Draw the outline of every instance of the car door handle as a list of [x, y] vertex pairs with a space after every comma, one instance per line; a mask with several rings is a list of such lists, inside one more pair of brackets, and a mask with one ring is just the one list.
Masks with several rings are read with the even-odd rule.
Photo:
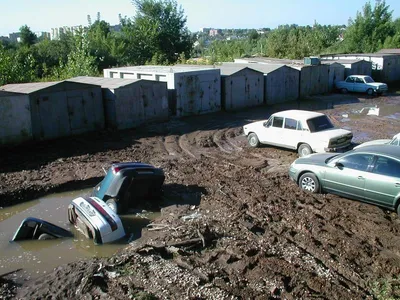
[[396, 182], [395, 185], [395, 187], [400, 187], [400, 183]]
[[358, 176], [358, 179], [363, 180], [365, 178], [362, 176]]

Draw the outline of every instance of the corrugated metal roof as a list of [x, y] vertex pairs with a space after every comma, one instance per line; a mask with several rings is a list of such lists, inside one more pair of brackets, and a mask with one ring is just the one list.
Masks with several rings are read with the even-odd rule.
[[194, 66], [189, 65], [181, 66], [183, 65], [175, 66], [160, 66], [150, 65], [147, 65], [143, 66], [131, 66], [112, 68], [106, 69], [109, 70], [114, 70], [132, 72], [138, 72], [159, 73], [179, 73], [191, 71], [214, 70], [216, 69], [212, 67], [206, 67], [198, 65]]
[[250, 63], [254, 62], [257, 63], [277, 64], [292, 65], [304, 65], [304, 62], [301, 60], [296, 60], [284, 59], [265, 57], [252, 57], [250, 58], [243, 58], [235, 60], [235, 62], [238, 61], [247, 61]]
[[245, 64], [243, 63], [223, 63], [222, 66], [230, 65], [234, 65], [243, 68], [248, 67], [248, 68], [264, 73], [262, 74], [267, 74], [272, 72], [282, 67], [287, 66], [284, 64], [272, 64], [250, 63]]
[[400, 54], [400, 49], [396, 48], [397, 49], [382, 49], [377, 52], [377, 53], [388, 54]]
[[28, 94], [56, 85], [60, 83], [60, 81], [55, 81], [57, 82], [45, 82], [29, 83], [11, 84], [5, 85], [0, 87], [0, 91], [15, 92], [15, 93]]
[[137, 82], [142, 81], [142, 79], [130, 79], [114, 78], [94, 77], [84, 76], [80, 76], [78, 77], [72, 78], [65, 81], [68, 81], [89, 84], [98, 85], [102, 87], [103, 88], [115, 89], [133, 84]]
[[329, 54], [321, 55], [321, 58], [325, 57], [329, 57], [333, 56], [338, 57], [349, 57], [353, 56], [368, 57], [382, 57], [397, 56], [396, 54], [382, 53], [354, 53], [352, 54]]

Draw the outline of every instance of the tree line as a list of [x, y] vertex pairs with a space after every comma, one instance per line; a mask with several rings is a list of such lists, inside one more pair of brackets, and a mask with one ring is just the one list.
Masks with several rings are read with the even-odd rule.
[[[136, 9], [136, 15], [130, 18], [120, 16], [120, 31], [113, 31], [108, 23], [100, 19], [99, 13], [94, 23], [88, 16], [88, 26], [74, 32], [62, 32], [58, 40], [38, 39], [27, 25], [20, 27], [20, 43], [10, 43], [3, 41], [0, 45], [0, 85], [10, 83], [61, 80], [81, 75], [96, 76], [101, 75], [103, 69], [114, 66], [153, 64], [168, 65], [176, 63], [189, 63], [191, 58], [200, 57], [205, 58], [203, 63], [214, 63], [224, 61], [231, 61], [236, 58], [255, 55], [279, 58], [298, 59], [308, 56], [330, 53], [357, 53], [374, 52], [382, 48], [400, 48], [400, 19], [392, 20], [393, 10], [383, 1], [376, 1], [374, 7], [369, 1], [347, 25], [326, 25], [314, 24], [313, 26], [283, 25], [275, 29], [265, 29], [261, 34], [254, 30], [224, 30], [222, 36], [211, 40], [207, 35], [195, 34], [191, 33], [186, 26], [187, 18], [182, 7], [174, 0], [133, 0], [132, 3]], [[231, 40], [226, 39], [228, 34], [236, 38]]]

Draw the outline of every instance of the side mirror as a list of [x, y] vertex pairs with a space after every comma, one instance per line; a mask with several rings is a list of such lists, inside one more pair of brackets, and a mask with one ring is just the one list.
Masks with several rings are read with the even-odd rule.
[[340, 169], [344, 167], [344, 165], [343, 164], [339, 162], [335, 162], [335, 165], [334, 166]]

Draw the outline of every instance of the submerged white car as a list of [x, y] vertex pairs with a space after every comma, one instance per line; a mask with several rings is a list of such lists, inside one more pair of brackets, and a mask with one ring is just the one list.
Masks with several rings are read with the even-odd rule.
[[68, 221], [72, 224], [84, 235], [88, 238], [93, 240], [95, 244], [101, 244], [113, 242], [122, 238], [125, 236], [124, 228], [120, 218], [104, 201], [96, 197], [78, 197], [72, 201], [68, 208]]
[[300, 157], [305, 156], [315, 152], [335, 152], [341, 150], [345, 150], [350, 147], [353, 136], [352, 132], [344, 129], [335, 128], [327, 116], [321, 113], [301, 110], [286, 110], [274, 114], [267, 120], [259, 121], [248, 124], [243, 127], [245, 135], [248, 137], [249, 146], [256, 147], [262, 144], [267, 144], [297, 150]]
[[376, 145], [386, 144], [389, 145], [400, 146], [400, 133], [398, 133], [391, 139], [382, 139], [365, 142], [353, 148], [355, 149], [360, 148], [365, 146]]

